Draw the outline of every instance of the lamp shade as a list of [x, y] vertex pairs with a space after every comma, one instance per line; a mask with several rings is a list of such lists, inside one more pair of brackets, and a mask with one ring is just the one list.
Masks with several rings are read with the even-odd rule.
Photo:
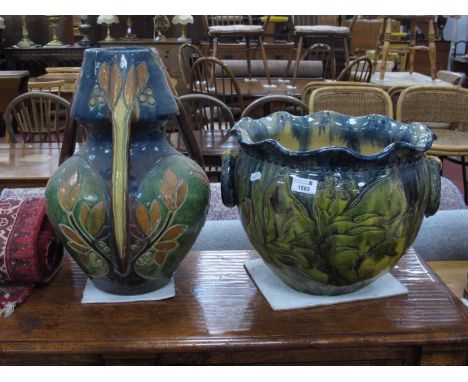
[[182, 24], [184, 25], [189, 24], [193, 24], [194, 22], [193, 16], [189, 15], [177, 15], [173, 17], [172, 22], [174, 24]]
[[97, 20], [97, 23], [100, 24], [110, 25], [115, 23], [118, 24], [119, 22], [119, 20], [117, 16], [113, 15], [100, 15]]

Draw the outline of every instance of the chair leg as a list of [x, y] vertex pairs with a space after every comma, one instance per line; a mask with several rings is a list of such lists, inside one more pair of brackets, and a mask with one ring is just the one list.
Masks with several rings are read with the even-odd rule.
[[468, 199], [467, 184], [466, 165], [465, 157], [463, 156], [461, 156], [462, 173], [464, 192], [464, 198], [465, 204], [468, 204]]
[[386, 26], [386, 22], [387, 18], [385, 17], [384, 17], [381, 24], [377, 41], [374, 55], [373, 64], [373, 73], [375, 73], [378, 61], [378, 59], [380, 52], [382, 48], [381, 48], [383, 44], [384, 34]]
[[383, 80], [385, 75], [386, 69], [386, 63], [390, 47], [391, 35], [392, 21], [390, 17], [388, 17], [386, 21], [385, 33], [384, 38], [383, 53], [381, 66], [380, 71], [380, 79]]
[[413, 20], [411, 20], [411, 35], [409, 47], [409, 66], [408, 70], [411, 75], [414, 71], [414, 67], [415, 49], [414, 49], [416, 45], [416, 22], [413, 18]]
[[213, 40], [213, 57], [217, 58], [217, 54], [218, 42], [218, 37], [214, 37]]
[[266, 77], [267, 77], [268, 85], [272, 85], [269, 71], [268, 61], [267, 58], [266, 53], [263, 42], [263, 36], [259, 36], [258, 39], [262, 56]]
[[350, 54], [348, 40], [349, 42], [349, 36], [346, 36], [344, 39], [344, 47], [345, 61], [346, 67], [348, 67], [350, 63]]
[[288, 61], [286, 67], [285, 74], [284, 72], [284, 76], [285, 80], [287, 78], [289, 74], [289, 70], [292, 62], [292, 60], [294, 56], [294, 49], [296, 45], [297, 41], [295, 37], [295, 41], [292, 47], [291, 48], [289, 55]]
[[298, 43], [296, 55], [295, 68], [294, 66], [293, 79], [292, 86], [295, 86], [300, 58], [302, 48], [303, 40], [303, 36], [300, 36]]
[[436, 55], [435, 34], [434, 29], [433, 20], [434, 19], [430, 18], [428, 24], [428, 43], [429, 53], [430, 67], [432, 80], [436, 80]]
[[251, 61], [250, 42], [250, 38], [247, 34], [247, 36], [245, 36], [246, 44], [246, 51], [247, 65], [248, 77], [250, 81], [251, 79]]

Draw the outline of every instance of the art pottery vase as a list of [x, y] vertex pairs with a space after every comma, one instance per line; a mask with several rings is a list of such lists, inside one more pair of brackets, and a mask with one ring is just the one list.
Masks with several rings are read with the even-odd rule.
[[97, 288], [109, 293], [126, 295], [146, 293], [161, 288], [169, 282], [178, 265], [190, 249], [205, 221], [210, 193], [208, 180], [203, 170], [194, 162], [174, 149], [167, 141], [163, 128], [165, 122], [179, 112], [166, 77], [166, 71], [157, 51], [151, 48], [130, 48], [86, 49], [72, 108], [72, 117], [86, 129], [87, 139], [83, 147], [61, 165], [48, 183], [46, 190], [47, 212], [57, 234], [67, 250], [92, 281]]
[[336, 295], [350, 293], [367, 285], [391, 269], [414, 241], [424, 216], [435, 214], [440, 200], [440, 160], [425, 154], [432, 144], [432, 134], [425, 126], [416, 123], [405, 125], [381, 115], [351, 117], [333, 112], [320, 112], [302, 117], [293, 116], [285, 112], [279, 112], [258, 120], [244, 118], [232, 129], [240, 144], [240, 153], [228, 153], [224, 156], [221, 181], [222, 199], [226, 206], [238, 205], [243, 226], [251, 242], [265, 262], [282, 281], [295, 290], [316, 295]]

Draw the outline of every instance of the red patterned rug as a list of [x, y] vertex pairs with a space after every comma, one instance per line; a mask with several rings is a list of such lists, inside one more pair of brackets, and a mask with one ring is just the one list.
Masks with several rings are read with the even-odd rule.
[[32, 292], [34, 285], [48, 282], [57, 272], [63, 253], [57, 241], [51, 225], [47, 218], [45, 211], [45, 202], [43, 198], [0, 198], [0, 316], [6, 317], [13, 313], [15, 306], [23, 302]]

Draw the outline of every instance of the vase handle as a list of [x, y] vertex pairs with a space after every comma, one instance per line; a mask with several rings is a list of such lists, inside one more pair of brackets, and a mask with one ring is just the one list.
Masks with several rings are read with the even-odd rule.
[[235, 207], [238, 203], [237, 196], [235, 188], [235, 169], [237, 162], [238, 157], [238, 153], [230, 151], [228, 151], [222, 154], [221, 186], [221, 193], [223, 204], [228, 207]]
[[432, 156], [427, 156], [428, 167], [429, 171], [429, 192], [428, 203], [426, 208], [425, 215], [427, 217], [434, 215], [437, 211], [439, 207], [440, 202], [441, 190], [441, 172], [442, 164], [439, 158]]

